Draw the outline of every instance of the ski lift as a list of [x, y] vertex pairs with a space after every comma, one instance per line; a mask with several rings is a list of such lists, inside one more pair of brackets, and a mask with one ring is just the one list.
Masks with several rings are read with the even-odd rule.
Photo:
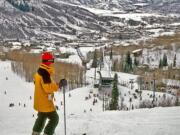
[[113, 80], [113, 78], [109, 76], [108, 78], [106, 75], [106, 77], [102, 75], [101, 71], [98, 71], [99, 75], [100, 75], [99, 86], [99, 90], [107, 89], [111, 88]]

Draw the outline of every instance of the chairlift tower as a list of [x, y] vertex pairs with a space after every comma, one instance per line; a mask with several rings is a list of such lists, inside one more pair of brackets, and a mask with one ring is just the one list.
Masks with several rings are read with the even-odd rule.
[[133, 88], [134, 87], [132, 87], [134, 83], [134, 79], [130, 79], [129, 83], [132, 85], [130, 87], [131, 91], [129, 92], [129, 96], [130, 108], [129, 108], [131, 111], [132, 107], [132, 96], [131, 92]]
[[79, 45], [75, 47], [76, 50], [78, 55], [80, 58], [82, 62], [83, 68], [84, 66], [85, 74], [85, 79], [84, 77], [85, 81], [84, 79], [85, 83], [86, 86], [86, 77], [87, 65], [88, 61], [87, 58], [84, 57], [79, 47]]
[[156, 86], [155, 82], [156, 84], [155, 77], [155, 72], [153, 75], [153, 99], [152, 104], [154, 108], [155, 106], [155, 96]]

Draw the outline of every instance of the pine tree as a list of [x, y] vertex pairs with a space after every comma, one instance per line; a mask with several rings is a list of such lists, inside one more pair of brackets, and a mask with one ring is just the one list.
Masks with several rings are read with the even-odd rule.
[[163, 63], [162, 61], [163, 65], [164, 66], [168, 66], [167, 59], [167, 57], [165, 53], [163, 56]]
[[113, 55], [112, 48], [111, 46], [110, 58], [111, 61], [113, 59]]
[[100, 61], [100, 70], [103, 68], [104, 60], [103, 56], [104, 58], [103, 53], [104, 52], [101, 52]]
[[130, 53], [129, 51], [126, 55], [126, 58], [125, 63], [123, 69], [124, 72], [131, 72], [133, 70], [132, 65], [132, 59], [130, 55]]
[[118, 61], [116, 60], [113, 61], [112, 71], [117, 71], [117, 65]]
[[123, 71], [127, 73], [129, 72], [129, 66], [126, 62], [123, 66]]
[[134, 65], [137, 66], [138, 66], [139, 63], [138, 62], [135, 56], [134, 61]]
[[101, 52], [100, 60], [102, 64], [104, 61], [104, 59], [103, 52]]
[[124, 60], [121, 60], [120, 63], [120, 71], [124, 71]]
[[159, 64], [159, 68], [162, 68], [163, 67], [163, 63], [162, 59], [160, 59]]
[[175, 106], [179, 106], [180, 105], [179, 101], [179, 97], [177, 95], [176, 98]]
[[131, 65], [132, 64], [132, 60], [130, 56], [130, 52], [128, 51], [126, 59], [126, 63], [127, 61], [128, 65]]
[[95, 49], [94, 54], [92, 65], [92, 68], [97, 68], [97, 51]]
[[117, 74], [115, 74], [113, 82], [112, 94], [112, 98], [110, 104], [110, 110], [118, 110], [118, 105], [119, 107], [118, 102], [119, 96], [118, 83], [118, 78]]
[[173, 67], [176, 67], [176, 54], [175, 54], [173, 62]]

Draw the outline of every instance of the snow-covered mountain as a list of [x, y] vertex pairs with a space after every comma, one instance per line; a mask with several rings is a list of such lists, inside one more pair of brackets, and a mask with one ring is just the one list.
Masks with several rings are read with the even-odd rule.
[[[86, 27], [92, 23], [92, 27], [93, 23], [96, 24], [96, 16], [93, 14], [77, 7], [68, 5], [66, 4], [60, 4], [55, 2], [51, 2], [45, 1], [42, 3], [38, 3], [37, 5], [33, 5], [34, 10], [30, 12], [26, 13], [14, 8], [12, 5], [7, 2], [6, 2], [4, 7], [1, 6], [0, 9], [1, 15], [0, 13], [1, 19], [0, 20], [1, 36], [4, 37], [14, 38], [17, 37], [21, 38], [26, 37], [26, 38], [31, 37], [34, 35], [39, 36], [47, 37], [49, 35], [55, 35], [56, 31], [57, 33], [70, 34], [75, 35], [76, 29], [87, 30], [91, 27], [87, 28]], [[50, 33], [54, 32], [54, 34]], [[96, 26], [99, 27], [101, 26]]]
[[62, 0], [68, 2], [75, 4], [80, 4], [93, 7], [104, 9], [117, 10], [134, 10], [140, 7], [142, 8], [144, 7], [143, 11], [144, 10], [150, 10], [150, 9], [154, 11], [154, 10], [158, 12], [167, 13], [171, 12], [172, 13], [179, 13], [180, 5], [180, 1], [178, 0]]
[[168, 13], [172, 13], [168, 10], [170, 10], [175, 13], [178, 8], [178, 0], [172, 0], [168, 1], [162, 0], [155, 1], [149, 0], [41, 0], [32, 0], [29, 2], [21, 4], [23, 0], [15, 0], [19, 2], [12, 3], [7, 0], [0, 0], [0, 40], [17, 38], [20, 39], [28, 39], [32, 38], [41, 39], [52, 39], [56, 38], [60, 39], [71, 39], [71, 40], [79, 38], [87, 40], [96, 40], [104, 36], [108, 39], [136, 39], [142, 37], [142, 32], [137, 31], [143, 26], [147, 25], [161, 24], [161, 27], [167, 26], [168, 24], [180, 21], [179, 16], [171, 16], [171, 17], [158, 14], [158, 12], [164, 11], [168, 11]]

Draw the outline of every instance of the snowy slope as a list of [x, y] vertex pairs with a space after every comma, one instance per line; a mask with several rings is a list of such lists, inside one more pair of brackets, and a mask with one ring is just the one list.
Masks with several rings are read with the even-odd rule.
[[[33, 85], [28, 83], [26, 83], [14, 74], [12, 74], [10, 64], [9, 62], [0, 62], [0, 106], [1, 110], [0, 117], [0, 124], [1, 134], [4, 135], [8, 134], [10, 135], [14, 135], [19, 134], [24, 135], [25, 132], [30, 132], [28, 131], [29, 125], [33, 124], [29, 118], [33, 119], [32, 118], [33, 111], [32, 106], [32, 102], [29, 98], [33, 95]], [[14, 108], [10, 108], [8, 107], [10, 103], [14, 103], [15, 105], [15, 107]], [[26, 124], [24, 124], [27, 117], [28, 119], [26, 122]], [[18, 105], [20, 101], [21, 105], [19, 107]], [[25, 105], [23, 104], [26, 104], [26, 108], [22, 107]], [[8, 77], [8, 80], [6, 80], [6, 77]], [[5, 90], [7, 94], [5, 96]]]
[[79, 5], [85, 5], [91, 7], [103, 9], [115, 10], [116, 11], [120, 9], [123, 11], [123, 10], [127, 11], [128, 10], [135, 10], [140, 8], [141, 10], [150, 11], [152, 12], [152, 10], [157, 11], [155, 12], [170, 13], [168, 12], [175, 13], [179, 13], [179, 0], [63, 0], [63, 1]]
[[[95, 94], [98, 92], [90, 86], [86, 86], [88, 87], [81, 88], [68, 92], [66, 97], [67, 105], [67, 135], [82, 135], [84, 132], [88, 135], [145, 135], [143, 134], [152, 135], [179, 135], [180, 131], [179, 127], [180, 125], [180, 107], [163, 108], [145, 109], [139, 109], [131, 111], [110, 111], [102, 112], [102, 102], [99, 100], [93, 107], [92, 102], [94, 98], [90, 92], [91, 90]], [[31, 95], [33, 98], [33, 83], [27, 83], [21, 78], [16, 75], [11, 71], [11, 67], [10, 62], [4, 62], [0, 61], [0, 121], [0, 125], [1, 135], [27, 135], [31, 134], [32, 127], [36, 117], [36, 113], [33, 109], [33, 101], [29, 99]], [[59, 105], [62, 100], [62, 92], [56, 94], [56, 102], [60, 109], [58, 112], [60, 116], [60, 122], [58, 126], [56, 131], [56, 135], [64, 135], [63, 131], [63, 107]], [[90, 95], [89, 94], [93, 97], [85, 102], [85, 97]], [[9, 103], [14, 103], [15, 106], [11, 108], [9, 107]], [[72, 95], [69, 98], [69, 92]], [[22, 104], [19, 106], [19, 102]], [[92, 112], [89, 110], [92, 109]], [[83, 111], [86, 110], [86, 113]], [[24, 104], [26, 105], [24, 108]], [[35, 117], [32, 116], [35, 115]]]
[[0, 37], [13, 38], [25, 38], [27, 39], [35, 36], [41, 38], [54, 38], [56, 37], [64, 39], [64, 36], [68, 39], [66, 36], [76, 35], [76, 30], [81, 31], [90, 31], [96, 28], [101, 29], [101, 25], [95, 25], [97, 20], [95, 15], [85, 10], [75, 6], [76, 5], [72, 5], [64, 3], [59, 3], [59, 1], [45, 1], [38, 3], [33, 3], [34, 10], [29, 12], [25, 13], [15, 8], [7, 2], [4, 4], [2, 0], [1, 0], [0, 7], [1, 14], [0, 15], [0, 25], [1, 29], [0, 34], [1, 32]]

